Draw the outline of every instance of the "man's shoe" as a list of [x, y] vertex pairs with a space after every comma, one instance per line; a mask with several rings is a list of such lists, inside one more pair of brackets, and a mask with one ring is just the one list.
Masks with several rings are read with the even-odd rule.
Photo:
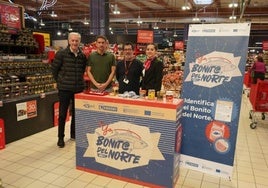
[[66, 145], [65, 144], [63, 139], [59, 139], [57, 143], [57, 147], [58, 145], [61, 149], [62, 148]]

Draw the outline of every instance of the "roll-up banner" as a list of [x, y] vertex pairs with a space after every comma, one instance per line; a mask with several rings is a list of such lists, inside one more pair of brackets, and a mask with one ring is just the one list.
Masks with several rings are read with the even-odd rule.
[[250, 27], [249, 23], [238, 23], [233, 24], [202, 24], [190, 25], [188, 37], [186, 59], [184, 71], [184, 80], [182, 92], [182, 98], [184, 102], [182, 118], [183, 133], [180, 165], [192, 169], [215, 175], [222, 177], [231, 178], [232, 176], [237, 135], [243, 85], [243, 80], [247, 56]]

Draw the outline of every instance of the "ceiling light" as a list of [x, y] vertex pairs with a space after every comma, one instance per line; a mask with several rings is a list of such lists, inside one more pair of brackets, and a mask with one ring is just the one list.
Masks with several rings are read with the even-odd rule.
[[84, 23], [83, 21], [84, 25], [89, 25], [89, 23], [85, 17], [84, 19]]
[[156, 22], [153, 28], [155, 30], [159, 29], [159, 26], [158, 28], [157, 24]]
[[139, 25], [143, 23], [139, 15], [138, 17], [137, 24]]
[[228, 18], [231, 20], [235, 20], [237, 17], [233, 15]]
[[139, 13], [137, 21], [138, 26], [141, 26], [139, 25], [143, 23], [140, 16], [140, 10]]
[[183, 10], [190, 10], [190, 7], [188, 3], [188, 0], [185, 0], [184, 5], [180, 8]]
[[45, 26], [45, 24], [41, 18], [40, 22], [40, 26]]
[[71, 24], [70, 26], [69, 24], [68, 31], [73, 31], [72, 26], [71, 28]]
[[118, 10], [118, 6], [119, 5], [115, 4], [113, 14], [120, 14], [120, 11]]
[[183, 7], [182, 5], [182, 10], [190, 10], [190, 7], [188, 5], [184, 5]]
[[237, 17], [234, 15], [234, 11], [233, 9], [232, 14], [229, 18], [231, 20], [236, 20]]
[[194, 22], [199, 22], [201, 20], [197, 17], [195, 17], [191, 20]]
[[238, 7], [238, 3], [231, 3], [227, 6], [230, 8], [237, 8]]
[[195, 17], [191, 20], [194, 22], [199, 22], [200, 20], [197, 15], [197, 11], [195, 14]]
[[57, 13], [56, 15], [54, 12], [53, 10], [50, 16], [53, 17], [57, 17]]

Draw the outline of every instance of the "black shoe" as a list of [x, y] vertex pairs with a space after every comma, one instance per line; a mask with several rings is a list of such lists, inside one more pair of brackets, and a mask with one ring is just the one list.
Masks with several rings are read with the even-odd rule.
[[65, 144], [63, 139], [59, 139], [57, 143], [57, 147], [58, 145], [61, 149], [62, 148], [66, 145]]

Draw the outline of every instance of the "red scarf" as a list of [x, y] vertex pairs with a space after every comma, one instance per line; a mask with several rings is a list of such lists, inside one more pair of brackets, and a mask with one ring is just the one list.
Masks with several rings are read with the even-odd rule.
[[147, 59], [144, 63], [144, 69], [147, 70], [150, 68], [151, 64], [151, 63], [154, 59], [155, 58], [151, 59]]

